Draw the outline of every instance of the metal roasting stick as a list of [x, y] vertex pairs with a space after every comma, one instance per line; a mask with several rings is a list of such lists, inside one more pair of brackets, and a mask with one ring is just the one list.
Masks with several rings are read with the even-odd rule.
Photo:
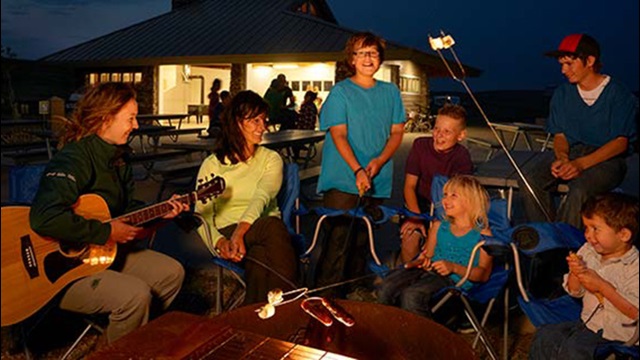
[[[534, 199], [537, 205], [542, 211], [548, 222], [553, 221], [547, 210], [542, 204], [536, 193], [533, 190], [531, 186], [499, 135], [492, 125], [490, 121], [465, 80], [466, 73], [453, 47], [455, 43], [451, 35], [447, 35], [441, 30], [440, 32], [441, 36], [436, 38], [429, 36], [429, 42], [432, 49], [436, 51], [447, 69], [454, 80], [462, 84], [466, 91], [469, 95], [477, 108], [480, 112], [484, 120], [501, 147], [508, 159], [527, 189]], [[456, 63], [460, 70], [461, 76], [457, 76], [444, 57], [441, 51], [443, 49], [448, 49], [451, 53]]]

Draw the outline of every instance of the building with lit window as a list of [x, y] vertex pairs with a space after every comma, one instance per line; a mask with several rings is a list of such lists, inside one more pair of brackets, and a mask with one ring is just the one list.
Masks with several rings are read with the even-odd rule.
[[[74, 67], [77, 78], [88, 84], [107, 81], [124, 81], [134, 83], [139, 93], [140, 113], [179, 113], [203, 111], [213, 78], [222, 79], [222, 89], [230, 90], [232, 94], [243, 89], [249, 89], [263, 95], [276, 75], [284, 73], [299, 103], [307, 90], [317, 91], [320, 97], [325, 98], [335, 82], [340, 80], [340, 62], [346, 41], [356, 31], [339, 26], [327, 2], [323, 0], [302, 1], [298, 0], [172, 0], [172, 11], [55, 53], [41, 59], [50, 63]], [[439, 57], [425, 52], [390, 42], [387, 47], [385, 63], [375, 77], [398, 84], [407, 109], [417, 106], [428, 107], [429, 90], [428, 77], [448, 75]], [[477, 76], [480, 70], [468, 68], [467, 76]]]

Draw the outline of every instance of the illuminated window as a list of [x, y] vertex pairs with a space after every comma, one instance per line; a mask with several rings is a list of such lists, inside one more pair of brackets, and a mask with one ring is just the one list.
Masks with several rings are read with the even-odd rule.
[[418, 94], [421, 92], [420, 79], [417, 77], [402, 75], [400, 77], [400, 88], [401, 92], [411, 93], [415, 93]]
[[134, 83], [137, 83], [135, 84], [142, 82], [142, 73], [138, 72], [134, 73]]
[[96, 84], [98, 81], [98, 74], [96, 73], [90, 73], [92, 74], [88, 74], [88, 75], [89, 81], [88, 79], [89, 84]]
[[100, 82], [109, 82], [110, 80], [110, 74], [108, 73], [101, 73], [100, 76]]
[[311, 1], [306, 1], [301, 5], [299, 6], [298, 11], [302, 13], [311, 15], [316, 16], [317, 16], [317, 11], [315, 7], [312, 3]]
[[111, 81], [116, 82], [122, 82], [122, 74], [120, 73], [112, 73], [111, 76]]
[[313, 81], [313, 90], [314, 92], [318, 92], [321, 91], [322, 83], [321, 81]]
[[122, 82], [128, 83], [132, 82], [133, 78], [132, 74], [130, 73], [124, 73], [122, 77]]

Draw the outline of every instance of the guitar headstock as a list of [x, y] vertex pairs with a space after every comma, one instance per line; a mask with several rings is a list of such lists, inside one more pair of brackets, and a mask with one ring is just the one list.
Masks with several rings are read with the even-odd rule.
[[226, 183], [223, 177], [211, 175], [212, 179], [205, 181], [201, 180], [196, 187], [196, 192], [197, 200], [204, 202], [205, 204], [207, 200], [220, 194], [225, 190]]

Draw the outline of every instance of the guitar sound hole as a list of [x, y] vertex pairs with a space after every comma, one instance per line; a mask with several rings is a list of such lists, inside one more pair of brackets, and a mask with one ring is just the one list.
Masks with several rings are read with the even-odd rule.
[[82, 260], [77, 257], [70, 257], [66, 256], [60, 252], [53, 252], [45, 256], [44, 263], [45, 274], [48, 280], [52, 283], [56, 282], [57, 280], [69, 271], [83, 264]]
[[62, 256], [70, 258], [78, 258], [82, 256], [89, 248], [89, 246], [85, 244], [81, 243], [60, 242], [59, 248]]

